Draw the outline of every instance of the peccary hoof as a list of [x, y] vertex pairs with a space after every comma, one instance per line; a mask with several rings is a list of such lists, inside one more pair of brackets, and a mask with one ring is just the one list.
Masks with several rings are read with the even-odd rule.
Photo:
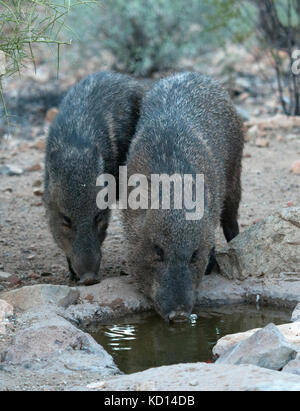
[[69, 281], [70, 283], [78, 281], [77, 280], [77, 278], [75, 274], [71, 271], [69, 271], [68, 273], [67, 271], [66, 277]]

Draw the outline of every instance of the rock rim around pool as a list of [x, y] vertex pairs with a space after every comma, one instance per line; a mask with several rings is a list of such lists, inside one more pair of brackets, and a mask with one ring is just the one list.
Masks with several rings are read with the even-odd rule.
[[[115, 375], [118, 371], [101, 346], [96, 347], [88, 335], [73, 325], [81, 323], [82, 318], [88, 319], [107, 320], [116, 319], [123, 315], [151, 310], [151, 305], [138, 291], [133, 279], [129, 277], [108, 278], [96, 286], [88, 287], [76, 287], [41, 285], [22, 288], [0, 294], [0, 298], [13, 307], [17, 317], [17, 327], [10, 345], [3, 356], [5, 367], [16, 367], [23, 370], [25, 365], [38, 375], [53, 375], [66, 373], [72, 376], [82, 372], [99, 374], [99, 378]], [[280, 304], [286, 304], [294, 307], [300, 300], [299, 283], [295, 266], [299, 265], [299, 225], [299, 208], [284, 210], [268, 218], [262, 223], [241, 234], [228, 245], [236, 253], [238, 264], [232, 268], [236, 270], [245, 264], [246, 270], [227, 275], [220, 259], [221, 275], [214, 274], [203, 280], [198, 293], [198, 304], [207, 305], [243, 302], [260, 297], [260, 301], [269, 296]], [[291, 369], [297, 369], [298, 358], [289, 362], [284, 368], [284, 373], [273, 374], [274, 381], [271, 389], [292, 389], [299, 379], [287, 382], [282, 375], [292, 374]], [[278, 327], [288, 343], [300, 348], [300, 336], [298, 320], [292, 324], [285, 324]], [[254, 380], [248, 389], [270, 389], [269, 379], [254, 384], [258, 371], [252, 370]], [[136, 389], [155, 389], [155, 381], [149, 385], [149, 380], [140, 380]], [[273, 253], [285, 259], [273, 274]], [[246, 256], [252, 253], [257, 257], [252, 260]], [[266, 255], [266, 260], [260, 259], [263, 251]], [[22, 355], [22, 348], [26, 347], [26, 355]], [[200, 390], [195, 378], [195, 389]], [[256, 330], [251, 330], [247, 336], [251, 336]], [[225, 252], [225, 262], [230, 258]], [[217, 257], [222, 259], [222, 250]], [[288, 250], [280, 250], [280, 245]], [[234, 389], [234, 384], [230, 384], [230, 389]], [[212, 369], [217, 370], [217, 363]], [[197, 362], [191, 366], [198, 367]], [[240, 365], [237, 374], [242, 370]], [[220, 346], [221, 339], [216, 347]], [[240, 387], [246, 388], [247, 384]]]
[[[26, 309], [23, 314], [17, 313], [16, 328], [12, 342], [2, 356], [4, 360], [3, 365], [8, 372], [24, 375], [25, 369], [27, 377], [37, 381], [42, 377], [48, 381], [54, 376], [61, 385], [64, 380], [68, 381], [67, 389], [72, 389], [78, 379], [78, 375], [85, 375], [84, 379], [89, 379], [91, 383], [98, 378], [104, 380], [119, 373], [110, 355], [87, 334], [77, 328], [67, 320], [71, 310], [77, 309], [79, 313], [88, 306], [97, 306], [96, 302], [80, 304], [88, 300], [82, 299], [89, 288], [84, 288], [84, 293], [79, 292], [79, 298], [75, 299], [73, 305], [60, 304], [60, 299], [49, 304], [49, 300], [44, 299], [45, 304]], [[283, 387], [288, 390], [293, 390], [295, 386], [295, 381], [288, 378], [280, 378], [273, 382], [272, 388], [265, 380], [263, 385], [256, 384], [255, 389], [268, 389]], [[106, 294], [105, 307], [98, 306], [99, 310], [111, 309], [106, 305], [113, 301], [107, 293], [108, 289], [111, 297], [115, 299], [115, 283], [119, 279], [115, 278], [112, 282], [107, 281], [102, 293]], [[141, 379], [137, 384], [137, 390], [155, 390], [157, 385]], [[195, 386], [188, 384], [187, 389], [201, 390], [195, 378]], [[139, 307], [130, 298], [131, 304], [126, 306], [135, 310]], [[126, 278], [123, 283], [127, 283], [129, 288], [131, 280]], [[257, 371], [253, 375], [253, 384], [250, 389], [254, 388], [254, 381]], [[27, 288], [26, 294], [29, 298], [32, 294]], [[118, 304], [113, 304], [112, 307], [118, 310]], [[10, 381], [10, 387], [15, 387], [14, 382]], [[199, 367], [196, 362], [192, 366]], [[234, 389], [234, 383], [229, 388]], [[246, 385], [241, 385], [241, 391]], [[18, 305], [20, 309], [19, 299], [17, 299]], [[166, 367], [168, 374], [170, 367]], [[133, 298], [135, 295], [128, 294]], [[99, 289], [100, 284], [95, 289]], [[23, 297], [25, 296], [23, 289]]]
[[76, 391], [80, 390], [85, 391], [179, 391], [273, 391], [300, 391], [300, 378], [296, 375], [265, 369], [256, 366], [248, 365], [241, 365], [237, 366], [233, 365], [196, 363], [190, 364], [180, 364], [149, 369], [145, 371], [128, 375], [124, 375], [107, 379], [100, 379], [92, 381], [85, 386], [74, 384], [72, 390]]
[[54, 305], [66, 308], [71, 305], [75, 304], [78, 300], [79, 296], [79, 292], [77, 289], [66, 286], [48, 285], [42, 284], [40, 285], [27, 286], [14, 290], [1, 293], [0, 298], [4, 300], [13, 306], [15, 310], [26, 311], [38, 306], [49, 305]]
[[284, 372], [294, 374], [299, 376], [300, 378], [300, 354], [298, 354], [295, 360], [291, 361], [283, 368], [282, 372]]
[[216, 364], [227, 364], [238, 365], [242, 364], [255, 365], [260, 367], [279, 371], [291, 361], [295, 359], [297, 354], [297, 349], [287, 341], [277, 327], [273, 324], [270, 324], [262, 329], [257, 331], [249, 337], [233, 346], [217, 359]]
[[[254, 329], [241, 333], [229, 334], [219, 339], [217, 343], [213, 349], [213, 353], [215, 357], [221, 357], [229, 350], [234, 346], [241, 342], [245, 341], [251, 337], [256, 333], [263, 329]], [[283, 336], [288, 343], [294, 347], [296, 351], [300, 352], [300, 322], [296, 322], [292, 323], [284, 324], [275, 326], [278, 330]]]
[[78, 363], [78, 356], [80, 359], [81, 367], [92, 358], [94, 363], [94, 367], [98, 366], [98, 370], [104, 370], [107, 366], [117, 372], [112, 358], [89, 334], [85, 333], [60, 316], [59, 313], [51, 310], [46, 306], [38, 309], [33, 309], [18, 317], [16, 324], [16, 331], [11, 343], [3, 356], [3, 362], [12, 365], [22, 365], [28, 367], [36, 367], [43, 362], [43, 367], [51, 362], [55, 358], [68, 364], [71, 356], [73, 365]]

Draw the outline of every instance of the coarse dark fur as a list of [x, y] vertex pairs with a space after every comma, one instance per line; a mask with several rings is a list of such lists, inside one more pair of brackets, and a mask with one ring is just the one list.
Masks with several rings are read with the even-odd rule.
[[51, 231], [56, 242], [65, 253], [69, 264], [69, 268], [73, 278], [79, 280], [83, 284], [88, 285], [98, 281], [101, 258], [101, 245], [105, 238], [110, 214], [109, 210], [98, 210], [96, 203], [96, 198], [100, 188], [96, 186], [97, 177], [101, 174], [106, 173], [118, 177], [118, 169], [125, 161], [131, 139], [135, 132], [139, 114], [140, 105], [145, 89], [140, 83], [128, 76], [106, 72], [101, 72], [89, 76], [78, 83], [68, 92], [61, 105], [57, 116], [50, 129], [47, 141], [45, 165], [45, 190], [44, 199]]
[[227, 93], [217, 82], [206, 76], [196, 73], [183, 73], [161, 80], [148, 92], [143, 101], [136, 134], [131, 145], [127, 162], [128, 168], [128, 176], [138, 173], [145, 174], [150, 181], [150, 174], [205, 174], [205, 209], [203, 219], [196, 221], [186, 221], [186, 209], [178, 210], [133, 210], [129, 208], [122, 213], [125, 232], [128, 239], [128, 257], [131, 267], [142, 289], [152, 300], [157, 311], [163, 318], [177, 320], [186, 319], [192, 311], [195, 301], [196, 289], [209, 264], [211, 270], [215, 240], [215, 231], [220, 222], [228, 242], [239, 233], [238, 221], [238, 210], [241, 197], [241, 163], [244, 140], [242, 123]]

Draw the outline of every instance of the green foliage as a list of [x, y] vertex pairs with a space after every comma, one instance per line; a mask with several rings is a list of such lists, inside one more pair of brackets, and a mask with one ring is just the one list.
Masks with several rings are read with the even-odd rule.
[[182, 56], [196, 52], [192, 39], [194, 34], [191, 29], [188, 14], [189, 1], [175, 0], [105, 0], [102, 4], [99, 26], [99, 30], [104, 48], [110, 50], [117, 60], [119, 68], [139, 76], [151, 75], [153, 72], [173, 68]]
[[26, 59], [34, 60], [32, 49], [32, 45], [36, 43], [53, 43], [60, 44], [57, 40], [57, 36], [63, 24], [65, 16], [68, 12], [70, 5], [65, 2], [62, 4], [53, 3], [48, 0], [16, 0], [4, 1], [0, 0], [0, 50], [5, 56], [6, 64], [5, 71], [7, 76], [19, 70]]
[[65, 27], [65, 19], [71, 8], [79, 4], [83, 4], [90, 3], [90, 1], [74, 0], [0, 0], [0, 96], [4, 104], [2, 89], [2, 79], [14, 73], [19, 71], [22, 66], [30, 61], [34, 63], [33, 45], [38, 43], [53, 44], [57, 45], [58, 51], [57, 55], [59, 63], [59, 48], [61, 44], [67, 44], [63, 41], [59, 41], [59, 35], [63, 27]]
[[237, 19], [239, 11], [235, 0], [101, 0], [97, 9], [88, 10], [83, 14], [78, 7], [71, 15], [70, 24], [75, 29], [79, 39], [77, 43], [80, 47], [80, 56], [99, 55], [104, 50], [110, 50], [116, 61], [115, 68], [137, 76], [149, 76], [155, 72], [178, 68], [183, 57], [192, 58], [219, 46], [229, 39], [232, 35], [228, 29], [229, 23]]

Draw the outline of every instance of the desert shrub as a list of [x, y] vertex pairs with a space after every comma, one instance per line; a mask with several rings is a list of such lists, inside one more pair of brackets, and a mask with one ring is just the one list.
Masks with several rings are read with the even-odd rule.
[[75, 0], [0, 0], [0, 90], [3, 101], [2, 84], [3, 78], [11, 75], [16, 72], [20, 71], [21, 67], [30, 61], [34, 63], [34, 57], [33, 46], [36, 44], [56, 44], [58, 51], [57, 55], [59, 60], [59, 45], [65, 44], [64, 40], [59, 40], [60, 31], [65, 27], [65, 20], [72, 7], [76, 5], [89, 3], [89, 1]]
[[[70, 25], [75, 28], [79, 38], [77, 45], [81, 45], [80, 56], [89, 56], [91, 52], [99, 56], [103, 50], [109, 50], [116, 60], [115, 69], [139, 76], [150, 76], [155, 72], [178, 68], [183, 57], [193, 58], [224, 43], [225, 35], [229, 33], [225, 25], [236, 16], [237, 8], [232, 0], [223, 1], [215, 0], [101, 0], [98, 9], [90, 10], [82, 14], [79, 8], [71, 14]], [[216, 4], [219, 11], [215, 16]]]
[[256, 7], [258, 12], [257, 27], [257, 35], [261, 49], [268, 53], [273, 63], [276, 75], [278, 89], [280, 100], [284, 113], [288, 115], [300, 115], [300, 77], [298, 71], [292, 69], [295, 62], [295, 58], [299, 58], [300, 38], [300, 0], [252, 0]]
[[[222, 27], [222, 32], [228, 32], [224, 38], [229, 38], [231, 41], [244, 43], [247, 39], [251, 38], [258, 47], [252, 48], [259, 51], [259, 55], [268, 56], [273, 66], [277, 81], [277, 88], [281, 105], [285, 114], [290, 115], [300, 115], [300, 76], [298, 70], [291, 70], [294, 65], [298, 68], [298, 63], [294, 59], [299, 59], [300, 37], [300, 0], [233, 0], [228, 11], [226, 1], [222, 0], [213, 0], [210, 17], [214, 22], [220, 19], [224, 24]], [[233, 15], [229, 10], [234, 10]]]
[[188, 17], [188, 5], [189, 1], [175, 0], [104, 0], [102, 4], [100, 14], [99, 29], [98, 33], [104, 48], [110, 50], [116, 59], [116, 66], [120, 69], [138, 76], [149, 76], [153, 73], [175, 67], [179, 59], [187, 54], [192, 55], [195, 51], [195, 46], [192, 39], [199, 28], [191, 27], [191, 23]]

